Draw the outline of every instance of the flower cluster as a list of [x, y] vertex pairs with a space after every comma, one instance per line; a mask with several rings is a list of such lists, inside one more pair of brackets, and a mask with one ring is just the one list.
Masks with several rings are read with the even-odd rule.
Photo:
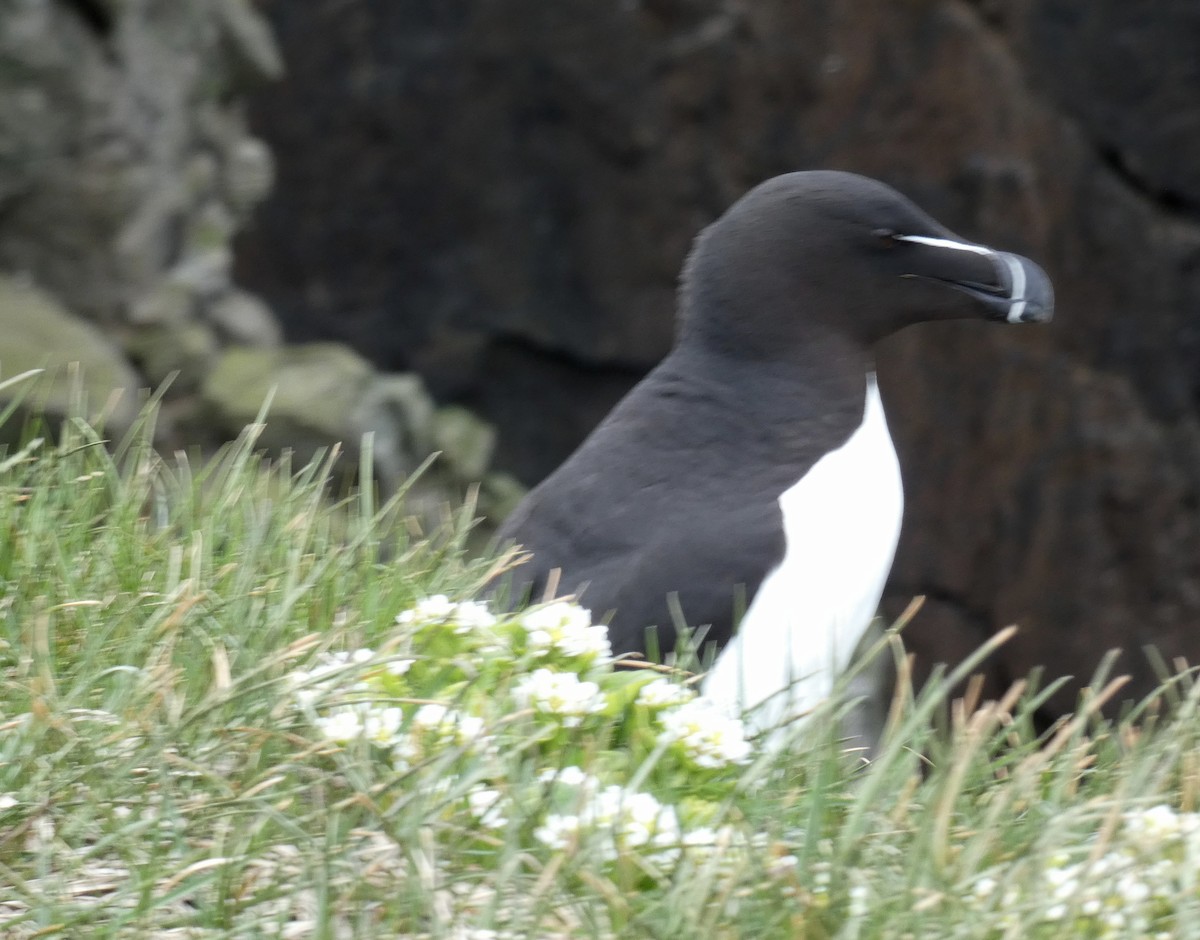
[[[1133, 937], [1164, 938], [1173, 937], [1173, 898], [1187, 892], [1190, 879], [1185, 861], [1200, 852], [1200, 813], [1179, 813], [1164, 804], [1126, 813], [1112, 847], [1097, 859], [1057, 854], [1040, 874], [1040, 896], [1028, 898], [1015, 883], [1003, 887], [990, 873], [975, 880], [967, 902], [978, 909], [999, 909], [1003, 922], [1015, 925], [1015, 908], [1037, 902], [1041, 921], [1069, 925], [1074, 934], [1107, 938]], [[1085, 843], [1080, 851], [1092, 848]]]
[[339, 706], [314, 720], [317, 727], [327, 739], [344, 743], [362, 738], [381, 747], [393, 746], [403, 719], [401, 709], [394, 707], [375, 708], [365, 703]]
[[577, 814], [550, 813], [534, 834], [536, 839], [553, 850], [569, 850], [585, 839], [592, 840], [603, 859], [614, 862], [621, 854], [636, 852], [655, 864], [669, 865], [678, 859], [684, 840], [675, 807], [665, 806], [649, 793], [628, 791], [617, 784], [605, 787], [585, 802]]
[[602, 624], [593, 624], [588, 610], [566, 601], [557, 601], [524, 613], [521, 623], [526, 632], [526, 642], [533, 655], [542, 656], [554, 650], [569, 658], [583, 659], [592, 662], [607, 662], [612, 654], [606, 627]]
[[662, 677], [658, 677], [645, 684], [639, 689], [637, 701], [651, 709], [660, 709], [685, 704], [692, 701], [696, 698], [696, 693], [688, 687]]
[[[291, 674], [296, 703], [324, 739], [345, 746], [362, 744], [394, 771], [438, 776], [414, 784], [445, 797], [446, 811], [464, 814], [463, 826], [480, 833], [507, 831], [531, 833], [540, 851], [572, 851], [585, 844], [605, 863], [632, 854], [661, 867], [675, 863], [683, 852], [731, 855], [744, 851], [745, 841], [729, 827], [710, 828], [715, 808], [738, 780], [734, 769], [751, 755], [741, 722], [725, 715], [673, 675], [615, 669], [606, 626], [592, 623], [588, 610], [561, 600], [511, 615], [495, 615], [485, 604], [435, 595], [420, 600], [396, 617], [398, 632], [386, 641], [387, 656], [366, 649], [323, 654], [311, 669]], [[536, 804], [509, 795], [514, 754], [531, 761], [546, 798]], [[678, 807], [661, 794], [694, 791], [700, 769], [706, 794]], [[652, 753], [654, 773], [634, 788], [628, 782]], [[592, 773], [569, 761], [588, 759]]]
[[491, 628], [497, 620], [484, 603], [472, 601], [451, 602], [445, 595], [438, 594], [419, 600], [414, 607], [397, 615], [397, 622], [402, 625], [423, 626], [435, 624], [443, 624], [450, 625], [456, 633], [464, 634], [473, 630]]
[[565, 727], [577, 727], [585, 716], [603, 711], [606, 706], [606, 700], [597, 682], [582, 680], [576, 673], [556, 672], [546, 668], [539, 668], [518, 683], [512, 695], [520, 707], [529, 707], [544, 715], [556, 716]]
[[468, 792], [467, 797], [470, 813], [481, 826], [493, 830], [502, 830], [508, 825], [508, 819], [505, 815], [505, 806], [503, 796], [500, 791], [495, 788], [479, 785]]
[[413, 714], [406, 734], [397, 734], [390, 743], [392, 763], [397, 770], [407, 770], [422, 760], [450, 748], [478, 748], [487, 746], [483, 718], [439, 703], [429, 703], [418, 707]]
[[698, 767], [710, 769], [745, 763], [750, 758], [751, 748], [745, 738], [743, 725], [740, 720], [728, 717], [707, 699], [698, 698], [663, 713], [660, 719], [667, 739], [677, 743], [688, 761]]
[[295, 687], [295, 695], [306, 704], [312, 704], [335, 690], [343, 694], [349, 691], [367, 691], [368, 686], [355, 674], [351, 685], [338, 680], [355, 668], [373, 660], [375, 654], [372, 650], [364, 648], [348, 652], [341, 651], [324, 653], [313, 667], [306, 671], [294, 671], [289, 677]]

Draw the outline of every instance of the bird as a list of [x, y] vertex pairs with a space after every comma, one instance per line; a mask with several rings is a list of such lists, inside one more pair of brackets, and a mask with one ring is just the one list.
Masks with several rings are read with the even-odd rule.
[[516, 569], [513, 590], [535, 598], [550, 583], [607, 620], [614, 653], [646, 652], [651, 629], [661, 650], [674, 648], [678, 622], [700, 629], [716, 654], [700, 688], [712, 704], [763, 732], [800, 720], [828, 696], [876, 614], [898, 541], [903, 510], [903, 483], [875, 377], [872, 349], [880, 340], [912, 324], [972, 318], [1014, 324], [1050, 321], [1055, 306], [1051, 281], [1034, 261], [959, 237], [884, 182], [835, 169], [784, 173], [753, 187], [696, 237], [679, 278], [674, 342], [666, 357], [627, 394], [562, 465], [528, 493], [498, 530], [499, 543], [520, 546], [528, 561]]

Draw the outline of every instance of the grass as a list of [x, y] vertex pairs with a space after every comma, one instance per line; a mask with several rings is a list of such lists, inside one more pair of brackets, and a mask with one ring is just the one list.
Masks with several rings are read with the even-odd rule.
[[[970, 672], [970, 663], [914, 694], [902, 681], [883, 750], [869, 766], [843, 750], [834, 733], [835, 700], [782, 750], [738, 749], [736, 728], [678, 727], [679, 705], [653, 701], [649, 691], [686, 698], [686, 677], [670, 670], [614, 668], [573, 607], [495, 617], [452, 603], [478, 597], [511, 559], [473, 558], [464, 551], [469, 508], [430, 537], [410, 531], [401, 496], [379, 507], [369, 486], [339, 501], [332, 497], [335, 454], [300, 469], [256, 455], [254, 428], [211, 461], [159, 457], [150, 446], [154, 406], [131, 435], [111, 447], [80, 420], [0, 455], [0, 937], [661, 938], [1190, 937], [1200, 935], [1200, 763], [1196, 711], [1200, 690], [1185, 671], [1119, 722], [1101, 718], [1097, 707], [1120, 686], [1101, 669], [1074, 716], [1039, 736], [1031, 716], [1045, 690], [1022, 684], [1000, 702], [957, 701], [944, 734], [932, 731], [952, 684]], [[575, 678], [553, 695], [530, 678], [538, 668]], [[901, 647], [892, 633], [876, 653], [895, 656]]]

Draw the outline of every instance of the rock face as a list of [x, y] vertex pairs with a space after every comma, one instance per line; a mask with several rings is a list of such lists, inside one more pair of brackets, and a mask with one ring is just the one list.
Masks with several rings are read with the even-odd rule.
[[897, 604], [916, 591], [932, 598], [909, 635], [926, 660], [968, 648], [1010, 621], [1023, 630], [992, 667], [999, 682], [1040, 664], [1087, 679], [1104, 649], [1121, 645], [1141, 691], [1152, 680], [1139, 646], [1200, 660], [1200, 101], [1200, 9], [1193, 1], [927, 0], [636, 0], [626, 3], [449, 0], [435, 5], [276, 1], [266, 4], [290, 67], [290, 78], [256, 97], [253, 122], [279, 152], [280, 192], [241, 244], [240, 272], [284, 314], [290, 336], [345, 339], [386, 368], [418, 368], [440, 396], [475, 405], [500, 424], [499, 458], [531, 482], [552, 468], [670, 343], [674, 281], [693, 234], [756, 181], [782, 171], [823, 165], [886, 179], [961, 233], [1038, 258], [1055, 278], [1060, 311], [1051, 329], [1014, 331], [963, 323], [914, 329], [880, 350], [881, 385], [907, 476], [908, 514], [890, 595]]

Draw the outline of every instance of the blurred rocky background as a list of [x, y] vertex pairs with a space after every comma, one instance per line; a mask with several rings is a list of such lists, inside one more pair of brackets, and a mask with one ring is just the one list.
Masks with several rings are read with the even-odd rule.
[[880, 351], [881, 385], [906, 474], [907, 518], [888, 598], [893, 609], [918, 592], [931, 599], [907, 635], [926, 662], [967, 650], [1008, 622], [1022, 631], [990, 667], [1001, 682], [1040, 664], [1087, 679], [1105, 648], [1120, 646], [1141, 690], [1152, 680], [1141, 646], [1200, 661], [1200, 5], [1191, 0], [574, 0], [308, 0], [0, 0], [0, 375], [65, 351], [90, 361], [98, 398], [110, 384], [154, 384], [173, 371], [166, 433], [180, 440], [221, 440], [253, 417], [268, 387], [277, 387], [270, 444], [304, 449], [374, 430], [385, 477], [398, 481], [432, 448], [449, 450], [438, 492], [453, 495], [480, 478], [497, 518], [526, 485], [550, 471], [670, 344], [675, 277], [694, 233], [758, 180], [807, 166], [850, 169], [887, 180], [962, 234], [1036, 257], [1055, 278], [1060, 310], [1050, 329], [1003, 330], [970, 323], [922, 326], [892, 340]]
[[258, 294], [239, 285], [233, 271], [235, 233], [245, 225], [275, 182], [275, 160], [269, 147], [247, 127], [246, 94], [285, 75], [280, 49], [259, 8], [245, 0], [0, 0], [0, 379], [35, 367], [49, 370], [32, 400], [55, 416], [67, 412], [72, 398], [70, 363], [79, 362], [90, 408], [118, 438], [137, 414], [140, 388], [159, 388], [167, 379], [159, 441], [166, 449], [194, 445], [211, 451], [255, 419], [268, 395], [274, 395], [262, 443], [272, 451], [292, 450], [300, 462], [341, 441], [354, 468], [363, 434], [370, 433], [380, 483], [392, 490], [436, 448], [444, 455], [413, 493], [413, 505], [432, 521], [446, 502], [460, 504], [472, 484], [478, 484], [481, 510], [500, 516], [523, 492], [512, 477], [491, 472], [495, 430], [461, 406], [438, 407], [416, 374], [392, 374], [347, 346], [332, 343], [286, 344], [279, 318]]

